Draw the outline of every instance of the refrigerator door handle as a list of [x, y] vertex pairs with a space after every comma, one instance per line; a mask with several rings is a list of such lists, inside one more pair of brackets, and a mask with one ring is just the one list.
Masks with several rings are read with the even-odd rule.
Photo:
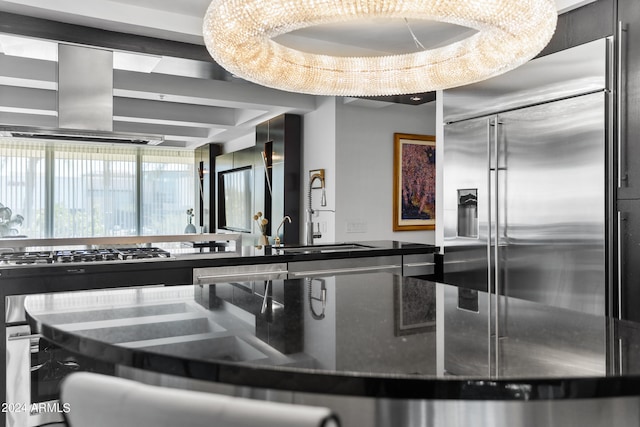
[[[500, 200], [499, 195], [499, 155], [500, 151], [499, 142], [499, 117], [495, 115], [487, 120], [487, 205], [488, 209], [487, 214], [488, 233], [487, 240], [487, 258], [489, 262], [487, 269], [487, 278], [488, 288], [487, 292], [488, 304], [488, 337], [489, 341], [488, 362], [490, 376], [497, 376], [499, 372], [499, 339], [500, 335], [499, 324], [500, 309], [499, 304], [500, 279], [499, 246], [499, 226], [500, 222], [499, 207]], [[493, 269], [490, 267], [493, 259]]]
[[616, 119], [617, 160], [618, 164], [618, 188], [626, 187], [628, 184], [628, 174], [626, 154], [626, 142], [623, 137], [623, 100], [624, 92], [623, 84], [624, 74], [623, 76], [624, 34], [626, 31], [625, 25], [622, 21], [618, 21], [616, 31], [616, 53], [615, 57], [616, 67], [616, 82], [615, 86], [616, 94], [616, 109], [615, 113]]
[[495, 115], [494, 130], [494, 142], [493, 146], [495, 163], [494, 186], [494, 195], [493, 199], [494, 203], [494, 226], [495, 230], [494, 253], [494, 299], [495, 303], [494, 316], [494, 332], [495, 336], [494, 343], [494, 367], [496, 378], [499, 374], [499, 356], [500, 352], [499, 346], [500, 330], [499, 326], [500, 304], [500, 265], [499, 259], [500, 237], [500, 192], [499, 179], [501, 174], [499, 173], [500, 167], [500, 149], [499, 138], [500, 134], [499, 129], [500, 124], [499, 117]]
[[487, 148], [486, 150], [487, 158], [486, 162], [487, 180], [487, 238], [486, 242], [487, 248], [487, 301], [488, 312], [487, 319], [487, 339], [488, 343], [487, 360], [488, 374], [491, 378], [492, 372], [492, 344], [491, 340], [492, 330], [492, 300], [491, 296], [492, 284], [492, 272], [491, 268], [492, 252], [492, 197], [491, 176], [492, 166], [491, 162], [492, 158], [491, 144], [492, 136], [492, 127], [495, 127], [494, 122], [494, 118], [487, 118], [487, 133], [486, 138]]

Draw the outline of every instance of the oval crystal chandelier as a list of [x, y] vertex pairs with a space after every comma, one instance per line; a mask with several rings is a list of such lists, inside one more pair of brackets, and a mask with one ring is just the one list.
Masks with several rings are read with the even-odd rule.
[[[212, 0], [204, 19], [203, 32], [206, 47], [215, 61], [234, 75], [265, 86], [287, 91], [319, 95], [352, 96], [374, 96], [408, 94], [444, 89], [480, 81], [513, 69], [534, 57], [547, 45], [555, 30], [557, 19], [555, 2], [550, 0]], [[277, 36], [312, 26], [360, 20], [372, 18], [390, 18], [434, 21], [462, 26], [477, 30], [473, 35], [445, 46], [411, 53], [389, 55], [353, 57], [308, 53], [285, 46], [274, 41]]]

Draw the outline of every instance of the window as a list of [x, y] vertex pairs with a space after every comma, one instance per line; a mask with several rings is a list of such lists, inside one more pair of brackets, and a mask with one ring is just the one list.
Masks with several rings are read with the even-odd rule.
[[42, 238], [45, 234], [45, 160], [46, 154], [44, 145], [30, 142], [18, 143], [13, 142], [9, 143], [2, 142], [0, 146], [0, 203], [11, 209], [13, 216], [20, 215], [24, 218], [20, 227], [10, 227], [15, 231], [0, 230], [0, 235], [25, 235]]
[[88, 145], [55, 145], [53, 151], [53, 237], [74, 237], [132, 235], [137, 235], [137, 219], [136, 206], [137, 190], [136, 186], [137, 160], [136, 152], [131, 149], [107, 146], [99, 147]]
[[146, 149], [142, 153], [142, 210], [141, 214], [142, 222], [142, 234], [179, 234], [183, 233], [188, 222], [187, 210], [195, 207], [195, 193], [194, 156], [192, 151], [168, 151]]
[[96, 144], [78, 144], [0, 139], [0, 202], [25, 218], [19, 233], [31, 237], [84, 237], [153, 234], [182, 234], [187, 221], [186, 211], [195, 205], [194, 153], [189, 150]]

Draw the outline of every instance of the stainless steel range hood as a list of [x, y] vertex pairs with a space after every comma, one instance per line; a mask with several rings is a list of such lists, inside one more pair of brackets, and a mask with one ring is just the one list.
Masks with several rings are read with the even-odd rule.
[[132, 133], [113, 132], [113, 51], [72, 45], [58, 44], [58, 128], [50, 128], [23, 126], [0, 125], [0, 136], [96, 142], [127, 143], [156, 145], [164, 141], [163, 136]]
[[105, 131], [78, 129], [71, 129], [21, 126], [0, 125], [0, 137], [30, 138], [39, 139], [57, 140], [87, 142], [122, 143], [150, 145], [157, 145], [163, 142], [163, 137], [158, 135], [154, 135], [130, 133], [122, 133]]

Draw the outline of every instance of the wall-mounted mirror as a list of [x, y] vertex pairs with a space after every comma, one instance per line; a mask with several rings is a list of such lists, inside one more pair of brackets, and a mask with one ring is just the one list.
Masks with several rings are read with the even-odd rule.
[[218, 182], [219, 200], [218, 205], [219, 227], [221, 229], [237, 232], [251, 232], [252, 227], [253, 205], [253, 170], [251, 166], [246, 166], [225, 171], [218, 172]]

